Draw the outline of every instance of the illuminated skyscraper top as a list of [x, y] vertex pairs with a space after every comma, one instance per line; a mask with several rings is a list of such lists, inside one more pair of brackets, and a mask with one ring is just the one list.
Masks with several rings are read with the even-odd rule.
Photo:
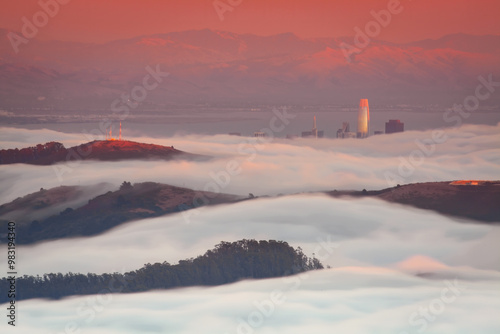
[[369, 123], [370, 119], [369, 110], [368, 99], [361, 99], [360, 102], [359, 110], [358, 115], [358, 120], [357, 137], [360, 138], [364, 138], [368, 137], [369, 131]]

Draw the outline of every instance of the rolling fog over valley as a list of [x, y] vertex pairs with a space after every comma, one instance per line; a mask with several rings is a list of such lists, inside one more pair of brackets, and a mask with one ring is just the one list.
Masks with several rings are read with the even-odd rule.
[[498, 0], [440, 0], [435, 2], [400, 0], [258, 0], [108, 1], [29, 0], [5, 2], [0, 14], [0, 286], [0, 334], [134, 334], [138, 333], [213, 334], [341, 333], [346, 334], [495, 334], [500, 332], [500, 28]]

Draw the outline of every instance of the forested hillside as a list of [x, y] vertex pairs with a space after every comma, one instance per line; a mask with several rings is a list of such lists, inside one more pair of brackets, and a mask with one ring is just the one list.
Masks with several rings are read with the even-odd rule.
[[[117, 273], [99, 275], [95, 274], [53, 273], [40, 276], [25, 276], [16, 279], [17, 289], [16, 300], [35, 298], [44, 298], [57, 299], [67, 296], [76, 295], [137, 292], [160, 289], [201, 285], [212, 286], [234, 282], [243, 279], [256, 279], [285, 276], [316, 269], [322, 269], [323, 265], [315, 258], [308, 258], [300, 248], [295, 249], [285, 242], [272, 240], [266, 241], [244, 240], [233, 242], [221, 242], [203, 255], [193, 259], [180, 260], [175, 266], [165, 262], [145, 265], [140, 269], [123, 274]], [[0, 283], [0, 291], [9, 291], [9, 278], [1, 278]], [[8, 302], [7, 293], [0, 295], [0, 303]]]

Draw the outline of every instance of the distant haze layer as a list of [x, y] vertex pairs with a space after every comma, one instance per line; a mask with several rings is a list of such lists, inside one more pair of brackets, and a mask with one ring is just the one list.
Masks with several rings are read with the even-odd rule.
[[[291, 33], [263, 36], [207, 29], [146, 35], [102, 44], [61, 42], [34, 40], [20, 46], [17, 54], [7, 38], [0, 39], [0, 68], [2, 72], [0, 83], [0, 107], [19, 113], [23, 109], [40, 114], [52, 112], [85, 114], [91, 109], [107, 115], [127, 108], [138, 114], [151, 110], [166, 114], [173, 109], [187, 107], [201, 108], [222, 106], [241, 107], [269, 105], [323, 105], [356, 103], [363, 97], [379, 104], [451, 105], [462, 103], [467, 96], [475, 94], [480, 77], [492, 76], [495, 83], [500, 80], [500, 35], [483, 35], [451, 34], [435, 40], [425, 40], [409, 43], [388, 43], [374, 38], [357, 47], [353, 37], [306, 39]], [[497, 83], [492, 85], [488, 97], [483, 90], [479, 107], [496, 106], [496, 111], [500, 100]], [[345, 42], [359, 51], [350, 54], [346, 50]], [[7, 35], [8, 31], [0, 28], [0, 35]]]

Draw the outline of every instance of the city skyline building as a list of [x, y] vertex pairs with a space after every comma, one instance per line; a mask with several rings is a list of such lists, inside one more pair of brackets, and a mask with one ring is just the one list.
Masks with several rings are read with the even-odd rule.
[[312, 137], [318, 138], [318, 132], [316, 122], [316, 116], [314, 116], [313, 121], [313, 127], [311, 133]]
[[404, 123], [399, 120], [389, 120], [389, 121], [385, 123], [385, 133], [388, 134], [393, 133], [404, 132]]
[[349, 122], [343, 122], [342, 128], [342, 132], [350, 132], [350, 126]]
[[356, 133], [350, 132], [350, 126], [349, 122], [343, 122], [342, 128], [337, 130], [336, 137], [341, 139], [350, 138], [356, 138]]
[[304, 131], [301, 133], [301, 137], [306, 138], [311, 138], [309, 137], [318, 138], [323, 138], [324, 136], [324, 132], [323, 130], [319, 130], [317, 129], [316, 116], [314, 116], [313, 119], [313, 127], [311, 131]]
[[257, 131], [255, 132], [254, 133], [254, 137], [258, 137], [262, 138], [267, 137], [266, 133], [265, 132]]
[[360, 102], [358, 114], [357, 138], [367, 138], [369, 135], [369, 125], [370, 119], [369, 108], [368, 99], [361, 99]]

